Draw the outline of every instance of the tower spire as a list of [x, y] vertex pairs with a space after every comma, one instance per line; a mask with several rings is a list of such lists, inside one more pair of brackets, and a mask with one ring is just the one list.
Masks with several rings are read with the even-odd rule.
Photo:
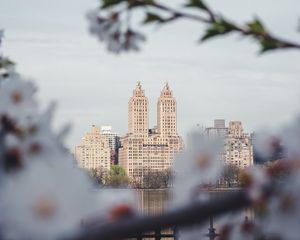
[[164, 89], [168, 91], [170, 90], [170, 88], [167, 80], [165, 83]]

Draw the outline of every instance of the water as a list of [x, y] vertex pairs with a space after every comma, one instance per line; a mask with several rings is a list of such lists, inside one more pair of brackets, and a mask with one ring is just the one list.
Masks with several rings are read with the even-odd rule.
[[[156, 189], [146, 190], [136, 190], [138, 202], [138, 207], [141, 212], [146, 215], [159, 214], [163, 213], [167, 209], [169, 200], [171, 199], [171, 195], [168, 189]], [[245, 219], [247, 217], [250, 221], [254, 219], [254, 211], [251, 209], [244, 209], [243, 211], [239, 212], [237, 216], [239, 216], [241, 220]], [[212, 197], [219, 197], [231, 191], [215, 191], [211, 193]], [[201, 230], [203, 236], [208, 233], [209, 223], [208, 219], [207, 224], [203, 223]], [[213, 224], [217, 233], [219, 230], [219, 224], [220, 224], [218, 219], [213, 219]], [[202, 239], [208, 239], [206, 238], [199, 238]], [[224, 223], [224, 219], [222, 222]]]
[[[146, 215], [161, 214], [167, 210], [169, 201], [171, 200], [171, 195], [168, 189], [138, 189], [133, 191], [136, 191], [137, 206], [140, 212]], [[254, 213], [252, 209], [245, 209], [239, 213], [240, 219], [245, 219], [246, 216], [250, 221], [254, 219]], [[211, 193], [213, 197], [218, 197], [229, 192], [230, 191], [215, 191]], [[206, 222], [208, 223], [203, 225], [203, 235], [208, 232], [209, 220]], [[218, 233], [219, 228], [217, 219], [214, 219], [214, 227]], [[121, 193], [128, 190], [122, 189], [113, 189], [113, 191], [117, 191]]]
[[[171, 199], [171, 195], [169, 191], [169, 189], [138, 189], [137, 191], [136, 189], [138, 206], [139, 211], [146, 215], [159, 214], [163, 213], [167, 208], [168, 204]], [[253, 211], [246, 209], [241, 213], [246, 217], [247, 216], [250, 220], [254, 218], [254, 216]], [[214, 197], [219, 197], [231, 191], [215, 191], [211, 193]]]
[[137, 191], [136, 189], [138, 203], [138, 207], [139, 211], [146, 215], [159, 214], [163, 213], [166, 209], [170, 198], [170, 194], [168, 189], [138, 189]]

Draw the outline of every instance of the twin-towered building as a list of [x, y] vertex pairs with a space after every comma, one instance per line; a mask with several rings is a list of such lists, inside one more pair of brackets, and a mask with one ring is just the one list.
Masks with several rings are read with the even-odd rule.
[[[135, 181], [143, 181], [143, 177], [151, 171], [159, 171], [166, 170], [172, 167], [176, 154], [183, 150], [183, 141], [177, 132], [177, 105], [176, 100], [168, 84], [164, 86], [157, 101], [157, 126], [149, 129], [149, 103], [140, 82], [138, 82], [128, 103], [128, 133], [120, 138], [117, 134], [112, 132], [110, 126], [105, 126], [100, 129], [93, 125], [91, 132], [85, 134], [80, 145], [75, 148], [75, 155], [80, 167], [89, 169], [98, 168], [109, 170], [111, 165], [117, 163], [123, 167], [131, 180]], [[253, 150], [250, 136], [243, 131], [242, 123], [239, 121], [231, 121], [227, 127], [224, 119], [216, 119], [213, 127], [204, 128], [204, 134], [212, 138], [220, 138], [224, 139], [224, 151], [220, 153], [221, 161], [225, 164], [229, 164], [234, 165], [240, 168], [244, 168], [253, 164]]]
[[142, 180], [143, 176], [150, 171], [159, 171], [169, 169], [172, 165], [176, 154], [183, 149], [183, 141], [177, 132], [177, 107], [176, 100], [168, 84], [165, 85], [161, 92], [157, 102], [157, 126], [149, 130], [149, 103], [141, 84], [138, 82], [128, 103], [128, 132], [125, 136], [121, 137], [121, 147], [119, 150], [119, 163], [125, 170], [131, 179]]

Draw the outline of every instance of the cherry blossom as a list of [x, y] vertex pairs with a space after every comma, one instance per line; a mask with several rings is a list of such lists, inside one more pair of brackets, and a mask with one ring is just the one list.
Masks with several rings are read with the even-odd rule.
[[286, 148], [287, 154], [289, 159], [295, 159], [295, 158], [300, 160], [300, 116], [297, 116], [289, 125], [285, 126], [282, 130], [281, 138], [284, 146]]
[[266, 131], [260, 131], [262, 132], [255, 133], [254, 142], [253, 140], [254, 150], [255, 154], [262, 160], [261, 162], [273, 160], [275, 160], [276, 159], [272, 159], [281, 149], [281, 140], [279, 135], [278, 134]]
[[5, 181], [1, 187], [0, 208], [2, 213], [1, 217], [2, 227], [6, 236], [15, 239], [27, 238], [30, 239], [53, 239], [76, 230], [80, 225], [82, 219], [92, 216], [96, 213], [101, 214], [101, 209], [97, 209], [96, 199], [91, 193], [91, 185], [88, 178], [76, 168], [74, 168], [66, 159], [54, 160], [49, 155], [47, 160], [33, 162], [27, 166], [25, 171], [21, 171], [15, 175], [7, 176]]
[[10, 76], [8, 80], [2, 82], [0, 90], [0, 115], [5, 115], [12, 119], [12, 120], [17, 121], [19, 125], [23, 126], [28, 124], [29, 119], [30, 115], [34, 113], [37, 109], [37, 104], [36, 100], [32, 97], [36, 90], [32, 82], [21, 80], [20, 75], [15, 74]]
[[88, 12], [86, 16], [88, 20], [90, 25], [89, 26], [90, 33], [97, 36], [100, 41], [105, 41], [109, 39], [111, 35], [112, 35], [120, 31], [120, 23], [119, 18], [117, 13], [109, 15], [111, 16], [107, 18], [106, 18], [99, 16], [99, 14], [98, 10], [92, 10]]
[[112, 221], [135, 214], [135, 204], [132, 200], [133, 193], [125, 191], [121, 193], [93, 191], [94, 185], [85, 172], [75, 166], [75, 159], [64, 146], [61, 141], [69, 129], [68, 125], [57, 134], [53, 130], [51, 124], [55, 105], [51, 104], [44, 113], [40, 111], [35, 96], [36, 88], [32, 82], [24, 79], [19, 75], [15, 73], [7, 76], [6, 80], [0, 81], [0, 151], [1, 159], [0, 210], [1, 214], [0, 225], [4, 239], [51, 239], [60, 238], [66, 235], [77, 233], [89, 219], [96, 219], [105, 222]]
[[241, 180], [244, 184], [250, 199], [254, 202], [259, 202], [265, 197], [264, 195], [265, 189], [268, 185], [270, 182], [270, 177], [267, 173], [265, 169], [264, 169], [260, 166], [253, 166], [243, 171], [241, 176]]
[[259, 219], [263, 229], [266, 235], [271, 236], [276, 236], [288, 240], [297, 239], [300, 233], [299, 225], [300, 211], [300, 207], [299, 203], [300, 199], [300, 195], [298, 190], [300, 186], [300, 181], [299, 172], [295, 170], [287, 179], [277, 186], [277, 190], [275, 194], [268, 200], [268, 204], [266, 206], [265, 214]]
[[179, 155], [175, 161], [174, 166], [175, 176], [173, 193], [174, 195], [173, 204], [183, 204], [191, 201], [198, 200], [207, 201], [207, 196], [203, 190], [210, 185], [216, 183], [220, 177], [223, 169], [223, 164], [220, 156], [223, 146], [223, 139], [210, 139], [203, 135], [194, 134], [191, 138], [192, 138], [185, 152]]
[[104, 41], [107, 45], [107, 50], [116, 54], [120, 53], [124, 51], [139, 51], [139, 43], [145, 41], [145, 37], [143, 34], [134, 31], [128, 28], [126, 29], [122, 28], [120, 19], [121, 17], [118, 12], [112, 12], [106, 17], [101, 16], [98, 10], [92, 10], [87, 13], [87, 18], [89, 22], [89, 30], [91, 34], [96, 36], [99, 41]]

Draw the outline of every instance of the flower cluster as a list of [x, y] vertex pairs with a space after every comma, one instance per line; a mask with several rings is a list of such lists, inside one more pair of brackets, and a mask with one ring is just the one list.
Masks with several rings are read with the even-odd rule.
[[0, 210], [1, 214], [0, 218], [1, 238], [6, 239], [56, 239], [82, 228], [83, 223], [90, 219], [97, 218], [107, 222], [115, 220], [123, 216], [128, 216], [134, 214], [134, 202], [132, 198], [132, 193], [124, 196], [117, 193], [102, 193], [91, 191], [94, 187], [91, 180], [86, 173], [75, 166], [74, 157], [63, 145], [62, 140], [69, 127], [65, 127], [57, 135], [52, 129], [51, 122], [54, 109], [53, 103], [44, 113], [40, 111], [38, 103], [35, 97], [36, 87], [31, 81], [25, 80], [16, 73], [8, 75], [0, 84]]
[[[255, 214], [255, 220], [235, 215], [227, 215], [220, 221], [218, 231], [220, 235], [220, 239], [232, 239], [236, 240], [245, 239], [297, 239], [300, 233], [297, 224], [300, 218], [300, 195], [298, 190], [300, 186], [300, 119], [296, 118], [293, 122], [276, 133], [258, 133], [254, 135], [254, 146], [256, 157], [258, 156], [262, 164], [249, 167], [240, 171], [239, 176], [245, 192], [250, 202], [252, 210]], [[223, 139], [210, 139], [203, 134], [195, 133], [190, 136], [190, 141], [185, 152], [181, 154], [175, 162], [175, 169], [176, 177], [173, 190], [173, 205], [177, 206], [195, 201], [210, 202], [209, 187], [220, 179], [223, 166], [220, 153], [222, 152]], [[204, 234], [204, 232], [200, 225], [193, 228], [180, 229], [180, 239], [195, 239]]]
[[174, 166], [175, 178], [174, 182], [173, 195], [174, 195], [173, 202], [174, 206], [185, 204], [191, 201], [202, 199], [203, 200], [207, 199], [206, 192], [207, 188], [216, 183], [220, 177], [223, 169], [223, 165], [221, 155], [223, 148], [223, 139], [211, 139], [201, 133], [193, 133], [190, 137], [190, 143], [187, 147], [186, 151], [180, 154], [175, 161]]
[[[255, 149], [257, 154], [265, 161], [264, 165], [252, 167], [243, 172], [241, 177], [250, 200], [252, 201], [255, 214], [255, 222], [251, 223], [251, 227], [246, 231], [241, 231], [242, 227], [235, 227], [239, 226], [230, 219], [222, 227], [225, 239], [286, 239], [288, 240], [297, 239], [300, 233], [298, 222], [300, 218], [300, 195], [298, 190], [300, 187], [300, 131], [300, 122], [298, 117], [293, 122], [276, 133], [262, 133], [255, 135]], [[270, 162], [270, 157], [274, 160]]]
[[98, 10], [92, 10], [87, 13], [87, 18], [89, 22], [89, 29], [91, 34], [96, 36], [99, 40], [105, 42], [107, 46], [108, 51], [118, 54], [124, 51], [139, 51], [139, 43], [146, 40], [144, 35], [129, 28], [123, 29], [120, 18], [120, 13], [116, 12], [111, 13], [108, 17], [103, 17], [100, 15]]

